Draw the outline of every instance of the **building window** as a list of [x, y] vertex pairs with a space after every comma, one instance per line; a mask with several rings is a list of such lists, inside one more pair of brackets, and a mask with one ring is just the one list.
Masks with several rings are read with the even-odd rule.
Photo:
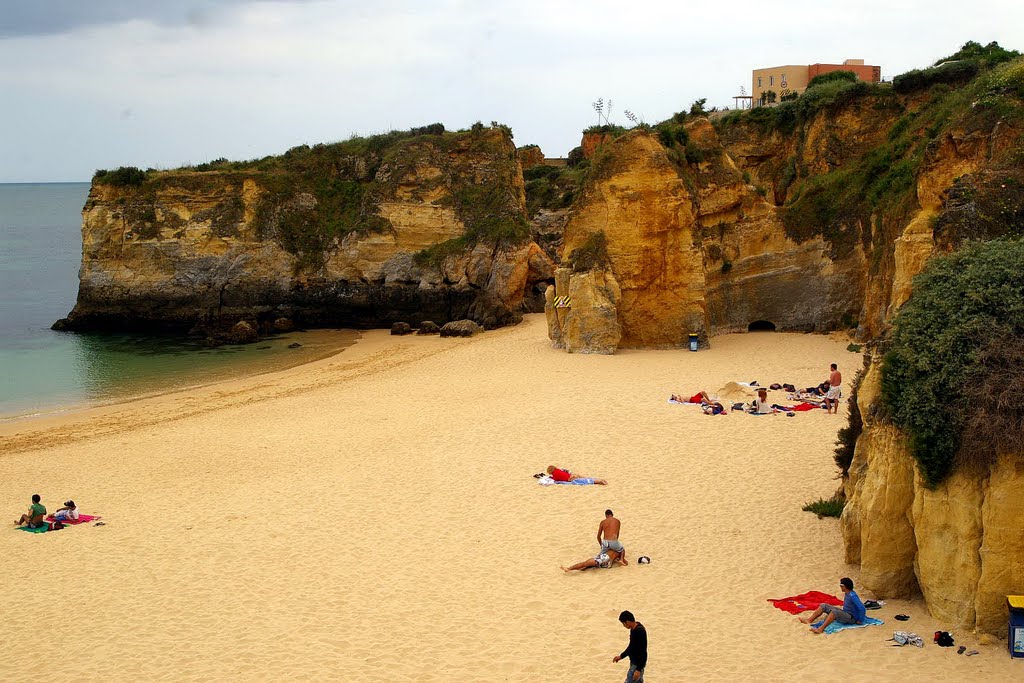
[[762, 77], [758, 77], [758, 88], [764, 87], [762, 85]]
[[769, 87], [774, 86], [774, 76], [769, 76]]
[[782, 73], [781, 76], [781, 81], [784, 82], [787, 80], [786, 77], [785, 73]]

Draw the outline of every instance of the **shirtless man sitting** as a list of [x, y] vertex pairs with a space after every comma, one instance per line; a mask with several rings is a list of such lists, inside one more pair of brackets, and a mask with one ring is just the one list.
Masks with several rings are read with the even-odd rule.
[[618, 554], [618, 561], [624, 566], [628, 565], [625, 555], [625, 549], [619, 538], [621, 523], [614, 515], [610, 509], [605, 510], [605, 518], [600, 522], [597, 534], [597, 539], [599, 543], [601, 553], [607, 553], [612, 550]]
[[585, 570], [591, 568], [609, 568], [615, 564], [619, 559], [619, 553], [613, 550], [610, 550], [599, 554], [593, 558], [577, 563], [567, 568], [563, 566], [559, 567], [565, 572], [569, 572], [575, 570]]

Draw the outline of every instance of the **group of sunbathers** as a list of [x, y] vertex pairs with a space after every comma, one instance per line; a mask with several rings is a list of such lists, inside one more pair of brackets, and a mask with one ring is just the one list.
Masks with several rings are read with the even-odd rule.
[[[40, 494], [33, 494], [32, 501], [28, 512], [14, 522], [14, 526], [26, 526], [30, 528], [41, 528], [46, 525], [46, 508], [41, 502]], [[78, 507], [74, 501], [66, 501], [63, 506], [53, 511], [53, 520], [60, 522], [77, 520], [79, 516]]]
[[[828, 413], [837, 412], [841, 394], [841, 374], [837, 368], [837, 364], [833, 363], [830, 367], [829, 379], [814, 387], [809, 387], [803, 391], [798, 391], [792, 384], [772, 384], [771, 389], [784, 389], [789, 392], [788, 399], [805, 402], [822, 402]], [[674, 394], [670, 396], [670, 401], [681, 403], [700, 404], [703, 412], [708, 415], [728, 414], [726, 407], [717, 399], [712, 397], [704, 390], [690, 397], [686, 397]], [[750, 387], [757, 389], [756, 396], [745, 411], [751, 414], [766, 414], [787, 412], [786, 407], [776, 404], [770, 404], [768, 400], [768, 390], [751, 382]], [[736, 405], [735, 410], [743, 406]]]
[[[23, 515], [15, 522], [15, 526], [24, 526], [30, 529], [37, 529], [47, 525], [47, 510], [41, 503], [41, 498], [39, 494], [35, 494], [31, 497], [32, 502], [27, 513]], [[80, 515], [74, 500], [67, 500], [64, 505], [53, 513], [54, 520], [60, 522], [78, 520]]]

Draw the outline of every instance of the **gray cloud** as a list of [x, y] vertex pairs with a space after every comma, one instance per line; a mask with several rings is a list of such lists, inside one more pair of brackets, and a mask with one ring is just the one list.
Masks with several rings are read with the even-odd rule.
[[145, 20], [162, 26], [207, 26], [223, 15], [223, 10], [235, 5], [262, 2], [304, 2], [304, 0], [160, 0], [7, 0], [0, 16], [0, 39], [25, 36], [37, 36], [63, 33], [86, 27], [118, 23], [134, 20]]

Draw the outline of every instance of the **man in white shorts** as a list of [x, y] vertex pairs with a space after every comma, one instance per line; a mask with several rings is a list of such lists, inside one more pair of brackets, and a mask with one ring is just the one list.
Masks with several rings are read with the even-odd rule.
[[841, 387], [842, 377], [837, 368], [837, 364], [833, 363], [830, 366], [830, 371], [829, 381], [830, 387], [825, 397], [824, 401], [827, 413], [838, 413], [839, 400], [841, 396]]

